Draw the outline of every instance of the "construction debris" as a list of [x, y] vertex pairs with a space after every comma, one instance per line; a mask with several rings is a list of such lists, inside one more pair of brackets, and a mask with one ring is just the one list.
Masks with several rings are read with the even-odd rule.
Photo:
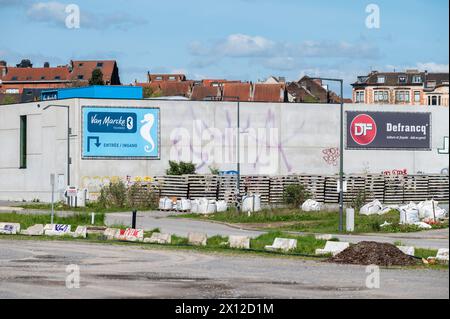
[[326, 260], [330, 262], [346, 264], [372, 265], [385, 266], [413, 266], [418, 264], [417, 260], [413, 257], [407, 255], [394, 245], [387, 243], [381, 243], [370, 241], [364, 241], [357, 244], [353, 245], [336, 255]]

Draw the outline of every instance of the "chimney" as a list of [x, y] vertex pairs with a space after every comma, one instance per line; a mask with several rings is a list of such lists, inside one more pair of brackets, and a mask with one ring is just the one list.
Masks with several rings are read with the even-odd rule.
[[44, 68], [49, 68], [50, 66], [49, 62], [44, 62]]
[[2, 67], [6, 67], [7, 65], [6, 61], [2, 60], [0, 62], [0, 66]]

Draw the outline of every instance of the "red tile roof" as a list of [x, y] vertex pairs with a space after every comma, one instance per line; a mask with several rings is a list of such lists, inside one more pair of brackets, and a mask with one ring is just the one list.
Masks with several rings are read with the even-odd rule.
[[240, 102], [241, 101], [251, 101], [251, 84], [249, 83], [224, 83], [223, 88], [223, 100], [226, 101], [236, 101], [235, 97], [239, 97]]
[[18, 81], [16, 82], [25, 81], [40, 81], [44, 82], [55, 81], [70, 81], [70, 72], [68, 67], [37, 68], [27, 68], [7, 67], [7, 73], [3, 78], [2, 76], [2, 81]]
[[285, 102], [285, 92], [284, 85], [280, 84], [255, 84], [254, 87], [253, 101], [258, 102]]
[[243, 83], [239, 80], [234, 80], [216, 79], [203, 79], [202, 82], [203, 85], [206, 86], [215, 86], [222, 85], [225, 83]]
[[164, 81], [155, 81], [157, 82], [145, 83], [135, 83], [135, 85], [143, 87], [151, 87], [155, 93], [157, 92], [161, 92], [162, 96], [182, 96], [189, 97], [191, 92], [194, 81], [184, 81], [180, 82]]
[[114, 76], [114, 72], [117, 67], [116, 60], [74, 60], [71, 61], [72, 69], [71, 79], [75, 81], [79, 80], [84, 81], [89, 81], [92, 75], [93, 70], [97, 69], [97, 68], [101, 70], [103, 74], [103, 80], [106, 84], [120, 84], [120, 79], [118, 83]]
[[221, 97], [221, 91], [219, 87], [207, 86], [198, 85], [193, 87], [192, 95], [191, 96], [191, 100], [197, 100], [199, 101], [207, 99], [212, 97], [219, 98]]
[[148, 80], [149, 82], [162, 81], [172, 81], [179, 82], [186, 81], [186, 76], [183, 74], [148, 74]]

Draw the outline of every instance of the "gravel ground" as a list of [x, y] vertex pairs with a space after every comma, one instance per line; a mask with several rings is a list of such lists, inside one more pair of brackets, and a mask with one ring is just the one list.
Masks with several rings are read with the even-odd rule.
[[[400, 298], [449, 298], [449, 270], [399, 269], [380, 269], [380, 289], [368, 289], [365, 284], [368, 274], [364, 266], [333, 264], [306, 260], [249, 256], [232, 256], [220, 254], [175, 250], [74, 242], [57, 242], [14, 240], [0, 240], [0, 298], [187, 298]], [[78, 265], [80, 270], [80, 288], [68, 289], [65, 284], [67, 274], [66, 267], [72, 264]]]

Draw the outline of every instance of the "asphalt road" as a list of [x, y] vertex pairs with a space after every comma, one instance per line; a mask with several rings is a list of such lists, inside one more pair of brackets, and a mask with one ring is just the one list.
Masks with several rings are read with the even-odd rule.
[[[189, 232], [201, 232], [205, 233], [209, 236], [220, 235], [224, 236], [235, 235], [243, 235], [253, 237], [259, 236], [262, 232], [258, 231], [241, 229], [222, 224], [203, 221], [180, 218], [171, 218], [166, 216], [174, 213], [156, 212], [142, 212], [137, 214], [137, 227], [147, 230], [158, 228], [163, 232], [186, 237]], [[341, 240], [353, 243], [363, 241], [374, 241], [391, 243], [400, 242], [405, 245], [423, 248], [437, 249], [442, 248], [449, 248], [449, 228], [440, 230], [426, 231], [413, 233], [383, 234], [340, 235], [334, 235]], [[123, 225], [127, 226], [131, 225], [131, 213], [108, 213], [105, 221], [107, 225]]]
[[[74, 242], [60, 242], [15, 240], [1, 240], [0, 245], [0, 298], [213, 298], [433, 298], [449, 298], [449, 270], [380, 269], [380, 288], [368, 289], [365, 284], [368, 274], [365, 267], [331, 264], [320, 262], [296, 259], [286, 259], [249, 256], [234, 256], [175, 250]], [[73, 264], [78, 265], [80, 272], [80, 288], [66, 288], [67, 273], [66, 267]]]

